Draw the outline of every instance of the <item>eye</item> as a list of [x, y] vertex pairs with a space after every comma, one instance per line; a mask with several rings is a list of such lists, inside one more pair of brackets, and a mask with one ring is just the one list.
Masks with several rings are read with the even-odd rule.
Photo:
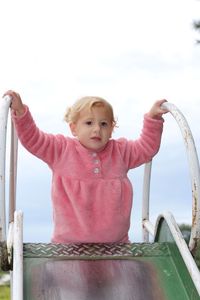
[[102, 121], [101, 123], [101, 127], [107, 127], [108, 125], [109, 124], [105, 121]]
[[86, 125], [91, 126], [92, 125], [92, 121], [89, 121], [89, 120], [85, 122]]

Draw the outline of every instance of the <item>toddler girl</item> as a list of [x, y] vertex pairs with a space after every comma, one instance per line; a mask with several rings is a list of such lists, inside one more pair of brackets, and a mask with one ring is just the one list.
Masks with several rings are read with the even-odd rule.
[[23, 104], [19, 94], [13, 91], [9, 91], [4, 95], [10, 95], [12, 99], [11, 105], [13, 121], [19, 138], [23, 146], [34, 155], [41, 159], [48, 165], [52, 172], [52, 195], [54, 230], [51, 242], [58, 243], [116, 243], [129, 241], [128, 233], [130, 225], [130, 218], [133, 194], [132, 185], [127, 175], [128, 171], [151, 160], [159, 150], [164, 120], [161, 116], [168, 111], [162, 109], [161, 104], [167, 100], [156, 101], [150, 110], [144, 117], [143, 131], [137, 140], [128, 140], [124, 138], [112, 139], [112, 133], [116, 123], [111, 105], [104, 99], [97, 97], [84, 97], [77, 101], [66, 111], [65, 120], [69, 124], [73, 138], [60, 135], [47, 134], [40, 130], [36, 125], [27, 106]]

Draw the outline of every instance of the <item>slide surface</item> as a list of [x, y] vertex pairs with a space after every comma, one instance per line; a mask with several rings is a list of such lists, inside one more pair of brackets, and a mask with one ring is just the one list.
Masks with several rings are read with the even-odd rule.
[[137, 244], [82, 244], [78, 245], [44, 244], [24, 244], [24, 299], [35, 300], [54, 300], [108, 300], [116, 299], [123, 300], [174, 300], [199, 299], [198, 294], [187, 270], [173, 243], [167, 243]]

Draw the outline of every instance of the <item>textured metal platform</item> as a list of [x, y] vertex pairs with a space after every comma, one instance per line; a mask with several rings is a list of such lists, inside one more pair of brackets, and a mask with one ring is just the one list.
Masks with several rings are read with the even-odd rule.
[[169, 256], [169, 250], [167, 244], [163, 243], [162, 244], [156, 243], [151, 244], [147, 243], [140, 243], [129, 244], [131, 243], [123, 244], [125, 243], [117, 244], [56, 244], [48, 243], [50, 244], [36, 243], [35, 244], [29, 243], [25, 243], [23, 249], [24, 253], [24, 257], [37, 257], [50, 258], [57, 257], [55, 258], [76, 259], [89, 259], [93, 258], [98, 259], [104, 259], [109, 258], [113, 259], [115, 258], [119, 259], [122, 258], [135, 257]]
[[161, 288], [156, 285], [159, 278], [157, 271], [153, 264], [148, 261], [149, 258], [156, 257], [164, 257], [169, 256], [169, 250], [167, 244], [89, 244], [73, 244], [69, 245], [61, 244], [45, 244], [39, 243], [37, 244], [24, 244], [24, 280], [25, 284], [24, 295], [30, 300], [42, 300], [47, 299], [64, 300], [112, 300], [116, 299], [131, 300], [133, 299], [142, 300], [146, 299], [151, 300], [162, 300], [166, 299]]
[[198, 296], [176, 247], [173, 243], [164, 242], [162, 243], [104, 244], [62, 244], [24, 243], [23, 248], [24, 288], [24, 299], [27, 300], [147, 300], [199, 300]]

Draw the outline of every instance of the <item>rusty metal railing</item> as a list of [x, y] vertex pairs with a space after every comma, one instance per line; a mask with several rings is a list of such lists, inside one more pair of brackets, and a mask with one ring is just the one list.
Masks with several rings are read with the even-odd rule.
[[0, 102], [0, 174], [0, 247], [5, 251], [0, 251], [3, 256], [0, 261], [1, 269], [8, 270], [12, 270], [12, 264], [11, 260], [13, 255], [13, 272], [11, 272], [11, 299], [22, 300], [23, 298], [23, 259], [22, 255], [23, 241], [23, 232], [22, 219], [23, 215], [22, 212], [16, 212], [16, 188], [17, 166], [17, 159], [18, 141], [16, 133], [13, 125], [11, 121], [11, 131], [10, 154], [9, 198], [9, 218], [8, 235], [6, 232], [7, 223], [6, 220], [6, 194], [5, 196], [6, 188], [6, 150], [7, 128], [7, 122], [11, 100], [11, 96], [5, 96]]
[[[175, 119], [181, 131], [186, 149], [187, 154], [190, 173], [191, 180], [192, 194], [192, 223], [191, 234], [189, 244], [190, 251], [194, 251], [197, 246], [197, 243], [200, 238], [200, 173], [199, 162], [194, 140], [192, 133], [188, 124], [184, 116], [177, 107], [173, 104], [166, 102], [162, 106], [170, 112]], [[152, 224], [149, 219], [149, 206], [150, 184], [151, 170], [152, 162], [150, 162], [144, 166], [145, 168], [143, 186], [143, 207], [142, 211], [143, 229], [143, 237], [144, 241], [149, 241], [149, 233], [154, 235], [155, 231], [155, 228]]]
[[[6, 166], [6, 150], [7, 128], [7, 122], [10, 104], [11, 100], [10, 96], [6, 96], [1, 99], [0, 104], [0, 138], [1, 136], [0, 143], [0, 242], [6, 241], [6, 197], [5, 192], [6, 170], [5, 172]], [[16, 202], [16, 191], [17, 157], [17, 139], [14, 127], [11, 122], [11, 135], [10, 158], [10, 169], [9, 192], [9, 223], [14, 221], [14, 214]]]

